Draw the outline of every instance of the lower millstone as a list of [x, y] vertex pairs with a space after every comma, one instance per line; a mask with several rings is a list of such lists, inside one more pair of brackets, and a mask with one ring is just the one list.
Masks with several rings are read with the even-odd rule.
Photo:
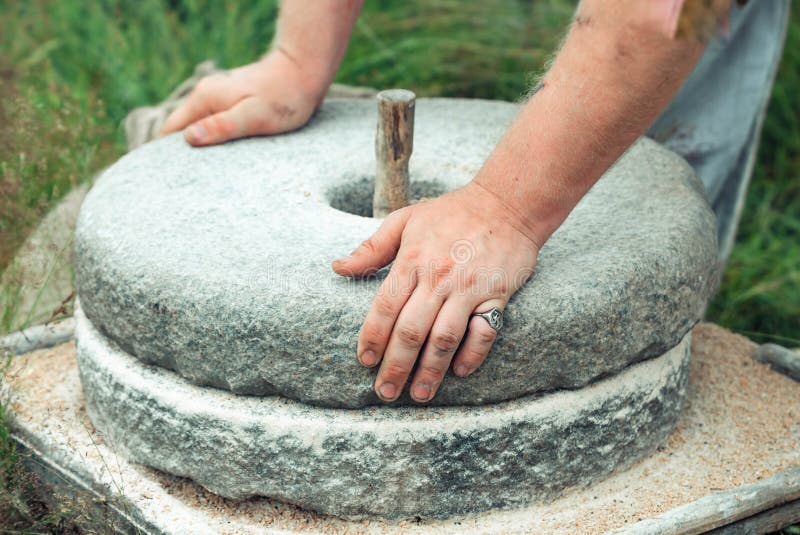
[[685, 397], [689, 354], [689, 335], [664, 355], [630, 366], [618, 374], [585, 387], [479, 407], [375, 407], [353, 410], [314, 407], [279, 397], [249, 397], [191, 384], [171, 371], [141, 363], [107, 340], [77, 311], [78, 360], [89, 416], [111, 444], [130, 459], [196, 481], [214, 493], [237, 500], [261, 494], [319, 512], [355, 519], [366, 517], [443, 517], [498, 508], [512, 508], [551, 498], [567, 487], [588, 484], [638, 460], [662, 442], [672, 430]]

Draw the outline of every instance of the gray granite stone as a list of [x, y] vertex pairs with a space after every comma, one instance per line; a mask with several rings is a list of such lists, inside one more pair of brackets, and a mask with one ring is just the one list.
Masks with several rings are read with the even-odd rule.
[[617, 375], [577, 390], [527, 397], [482, 407], [370, 407], [357, 410], [313, 407], [277, 396], [264, 397], [240, 396], [221, 390], [193, 385], [171, 371], [142, 363], [99, 334], [79, 310], [77, 314], [78, 364], [89, 416], [106, 441], [130, 460], [193, 479], [214, 493], [237, 500], [259, 494], [315, 511], [353, 519], [365, 517], [440, 517], [495, 509], [521, 507], [533, 501], [549, 500], [567, 487], [587, 485], [645, 456], [666, 438], [676, 422], [686, 391], [690, 335], [664, 355], [631, 366]]
[[[664, 535], [679, 521], [713, 520], [720, 527], [720, 508], [709, 507], [708, 494], [730, 497], [734, 488], [743, 507], [764, 507], [765, 497], [773, 507], [776, 498], [763, 492], [765, 485], [782, 493], [781, 503], [800, 499], [800, 426], [786, 432], [773, 432], [796, 420], [800, 385], [762, 365], [753, 366], [751, 357], [755, 344], [713, 324], [702, 324], [691, 330], [692, 351], [686, 400], [673, 433], [657, 450], [626, 470], [618, 470], [597, 484], [567, 490], [558, 499], [521, 508], [453, 516], [446, 519], [378, 519], [351, 521], [314, 512], [266, 498], [254, 498], [241, 502], [218, 497], [190, 481], [128, 461], [87, 419], [84, 393], [80, 381], [73, 342], [15, 357], [0, 384], [0, 398], [4, 399], [12, 441], [16, 441], [19, 458], [38, 475], [36, 483], [55, 483], [59, 487], [44, 489], [51, 499], [67, 496], [58, 511], [75, 511], [82, 523], [97, 518], [104, 529], [84, 525], [89, 532], [106, 532], [115, 511], [100, 511], [100, 518], [91, 516], [96, 507], [110, 507], [131, 520], [130, 532], [160, 534], [274, 534], [345, 533], [351, 535], [454, 535], [479, 533], [483, 535], [605, 533], [620, 528], [637, 535], [647, 528], [654, 528]], [[89, 493], [87, 509], [75, 509], [75, 505], [87, 503], [78, 497]]]
[[[193, 149], [178, 134], [146, 145], [121, 159], [100, 178], [82, 208], [76, 231], [76, 283], [86, 314], [102, 332], [140, 360], [172, 369], [192, 382], [249, 394], [276, 394], [320, 406], [357, 407], [379, 403], [372, 389], [375, 371], [360, 367], [355, 356], [357, 333], [380, 281], [343, 279], [331, 272], [330, 261], [350, 251], [376, 229], [380, 221], [341, 210], [365, 214], [370, 194], [361, 191], [374, 171], [375, 103], [365, 101], [330, 100], [307, 128], [287, 135], [243, 140], [217, 147]], [[686, 162], [649, 139], [637, 142], [597, 184], [541, 251], [537, 272], [507, 305], [504, 328], [484, 365], [468, 379], [446, 378], [433, 404], [484, 404], [562, 388], [576, 388], [672, 349], [700, 317], [717, 281], [715, 223], [700, 186]], [[471, 179], [519, 108], [507, 102], [421, 99], [417, 102], [415, 148], [410, 166], [412, 180], [421, 196], [454, 188]]]

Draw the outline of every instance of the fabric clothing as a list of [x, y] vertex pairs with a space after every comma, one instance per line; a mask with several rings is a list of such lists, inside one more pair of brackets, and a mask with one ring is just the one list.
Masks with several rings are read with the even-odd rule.
[[718, 220], [718, 250], [720, 262], [725, 263], [730, 255], [754, 165], [763, 121], [783, 48], [788, 25], [790, 0], [751, 0], [744, 8], [732, 7], [729, 34], [710, 43], [698, 64], [669, 106], [648, 131], [648, 135], [683, 156], [692, 166], [705, 186], [706, 194]]

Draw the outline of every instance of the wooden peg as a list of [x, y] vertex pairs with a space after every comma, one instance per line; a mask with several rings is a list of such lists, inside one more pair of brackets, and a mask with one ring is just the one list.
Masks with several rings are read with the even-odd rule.
[[393, 89], [380, 92], [377, 96], [378, 117], [375, 147], [376, 151], [377, 169], [373, 202], [373, 217], [384, 217], [393, 211], [408, 205], [409, 187], [408, 163], [413, 149], [413, 137], [415, 102], [415, 93], [401, 89]]

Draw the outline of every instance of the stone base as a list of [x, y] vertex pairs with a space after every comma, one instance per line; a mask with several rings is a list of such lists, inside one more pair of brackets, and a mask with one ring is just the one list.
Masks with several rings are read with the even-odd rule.
[[[674, 432], [653, 455], [589, 488], [573, 488], [554, 501], [517, 510], [458, 516], [445, 520], [404, 519], [353, 522], [310, 512], [265, 498], [255, 498], [240, 502], [217, 497], [190, 481], [129, 462], [113, 449], [107, 437], [95, 429], [86, 414], [73, 343], [17, 357], [3, 384], [12, 391], [9, 407], [15, 439], [28, 448], [30, 465], [51, 476], [43, 478], [86, 491], [92, 504], [106, 509], [100, 522], [113, 522], [114, 511], [129, 531], [139, 528], [146, 533], [427, 533], [601, 533], [609, 531], [670, 534], [706, 531], [781, 506], [795, 506], [800, 495], [800, 425], [800, 384], [749, 358], [755, 346], [747, 340], [713, 325], [701, 325], [693, 330], [687, 402]], [[90, 507], [80, 511], [82, 518], [91, 515]], [[374, 489], [374, 495], [388, 494], [388, 490]], [[784, 515], [784, 525], [798, 520]]]
[[327, 514], [354, 519], [365, 518], [440, 517], [522, 506], [552, 498], [565, 488], [594, 482], [652, 452], [671, 432], [685, 396], [689, 354], [689, 336], [665, 355], [631, 366], [619, 374], [586, 387], [480, 407], [374, 407], [356, 410], [318, 408], [279, 397], [250, 397], [193, 385], [173, 372], [141, 363], [104, 338], [79, 311], [76, 316], [77, 358], [90, 418], [115, 448], [127, 458], [173, 474], [189, 477], [214, 493], [236, 499], [262, 495]]

